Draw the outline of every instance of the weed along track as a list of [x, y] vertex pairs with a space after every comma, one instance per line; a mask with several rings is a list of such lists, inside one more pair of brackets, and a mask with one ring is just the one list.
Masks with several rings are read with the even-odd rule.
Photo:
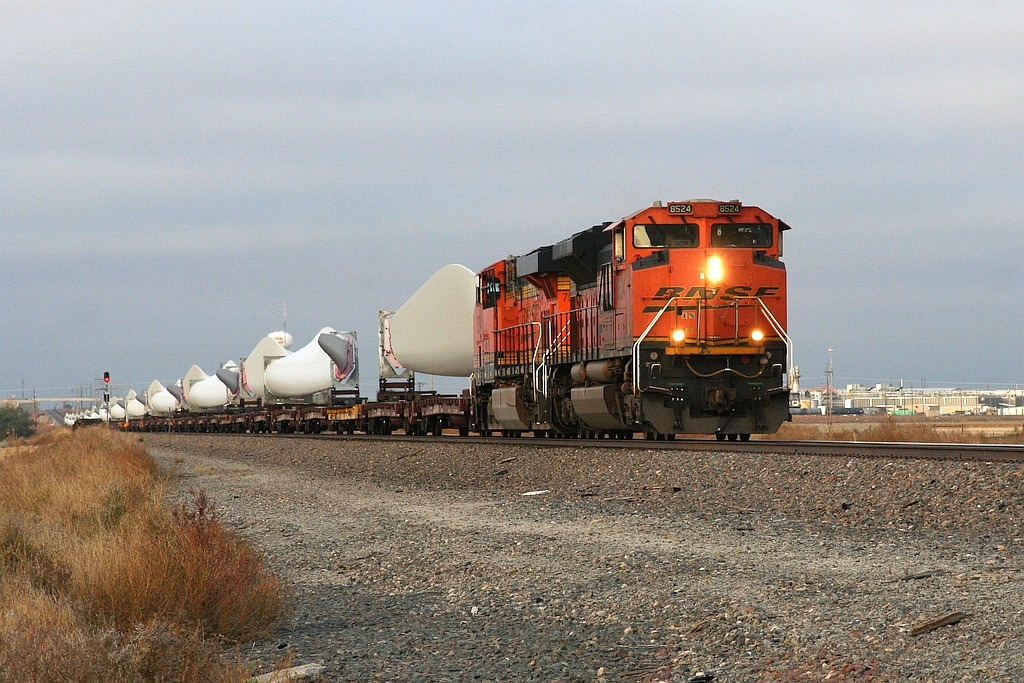
[[223, 657], [224, 648], [268, 634], [284, 621], [287, 600], [280, 580], [269, 571], [251, 545], [221, 523], [201, 489], [184, 496], [172, 510], [159, 502], [164, 481], [137, 439], [97, 429], [73, 434], [66, 430], [37, 438], [30, 445], [5, 448], [0, 464], [0, 676], [4, 680], [132, 680], [245, 681], [251, 674], [244, 661]]
[[328, 680], [698, 680], [702, 673], [726, 681], [838, 678], [1015, 681], [1024, 677], [1024, 590], [1024, 529], [1020, 528], [1024, 468], [1008, 462], [828, 457], [724, 449], [654, 448], [652, 443], [541, 443], [482, 440], [283, 439], [257, 436], [145, 435], [146, 446], [174, 472], [177, 492], [200, 487], [214, 500], [223, 520], [266, 551], [270, 563], [295, 590], [295, 615], [289, 625], [247, 648], [258, 661], [270, 664], [289, 651], [294, 664], [322, 663]]

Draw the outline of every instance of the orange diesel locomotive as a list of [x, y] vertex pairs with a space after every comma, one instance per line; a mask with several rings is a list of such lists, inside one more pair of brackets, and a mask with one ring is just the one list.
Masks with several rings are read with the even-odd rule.
[[720, 439], [748, 439], [752, 433], [774, 433], [789, 416], [788, 364], [792, 352], [786, 329], [786, 273], [782, 258], [782, 234], [790, 227], [758, 207], [699, 199], [685, 202], [659, 202], [617, 222], [594, 226], [558, 243], [496, 263], [478, 274], [472, 392], [477, 430], [514, 435], [527, 431], [557, 435], [629, 437], [641, 431], [650, 439], [671, 439], [676, 434], [714, 434]]

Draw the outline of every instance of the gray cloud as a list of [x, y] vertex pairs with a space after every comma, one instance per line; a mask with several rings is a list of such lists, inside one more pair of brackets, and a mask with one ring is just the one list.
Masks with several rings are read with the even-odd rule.
[[[786, 248], [791, 280], [790, 320], [805, 378], [821, 377], [827, 345], [837, 348], [837, 377], [931, 376], [983, 382], [1024, 382], [1018, 317], [1008, 313], [1024, 295], [1019, 277], [1024, 135], [1024, 12], [1017, 3], [790, 3], [407, 3], [373, 5], [358, 3], [5, 3], [0, 6], [0, 234], [8, 264], [0, 270], [0, 392], [28, 383], [51, 387], [83, 383], [108, 366], [141, 387], [152, 378], [173, 379], [195, 361], [207, 368], [247, 352], [261, 335], [279, 325], [279, 302], [287, 299], [297, 341], [326, 325], [357, 329], [371, 348], [377, 307], [396, 306], [438, 267], [452, 261], [476, 268], [631, 212], [651, 201], [713, 195], [759, 205], [793, 225]], [[55, 339], [73, 339], [73, 350], [50, 351]]]

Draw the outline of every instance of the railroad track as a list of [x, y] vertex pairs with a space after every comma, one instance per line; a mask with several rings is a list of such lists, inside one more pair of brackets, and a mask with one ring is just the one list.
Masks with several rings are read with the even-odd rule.
[[392, 435], [388, 436], [323, 434], [315, 435], [294, 434], [272, 435], [250, 434], [220, 434], [220, 436], [313, 439], [340, 441], [350, 440], [403, 441], [419, 443], [450, 443], [457, 441], [471, 444], [511, 445], [552, 449], [590, 447], [625, 449], [717, 452], [721, 451], [764, 454], [772, 453], [834, 457], [947, 460], [981, 462], [1024, 463], [1024, 444], [966, 444], [944, 443], [879, 442], [754, 440], [745, 442], [721, 441], [697, 438], [668, 441], [649, 441], [638, 439], [572, 439], [483, 437], [475, 436], [461, 437], [453, 435], [431, 436]]
[[895, 459], [932, 459], [969, 461], [1024, 463], [1024, 445], [1004, 444], [962, 444], [940, 443], [883, 442], [809, 441], [787, 441], [763, 440], [725, 444], [699, 439], [688, 439], [667, 445], [694, 450], [722, 450], [723, 446], [730, 451], [764, 453], [780, 453], [840, 457], [857, 457]]

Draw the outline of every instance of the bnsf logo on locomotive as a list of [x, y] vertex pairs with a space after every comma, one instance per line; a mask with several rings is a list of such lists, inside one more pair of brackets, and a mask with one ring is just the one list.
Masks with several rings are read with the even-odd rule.
[[724, 301], [757, 297], [777, 297], [780, 286], [763, 286], [756, 289], [748, 286], [739, 285], [725, 288], [707, 288], [699, 286], [684, 287], [678, 286], [666, 286], [659, 288], [652, 298], [665, 301], [673, 297], [684, 299], [700, 299], [705, 300], [718, 299]]

